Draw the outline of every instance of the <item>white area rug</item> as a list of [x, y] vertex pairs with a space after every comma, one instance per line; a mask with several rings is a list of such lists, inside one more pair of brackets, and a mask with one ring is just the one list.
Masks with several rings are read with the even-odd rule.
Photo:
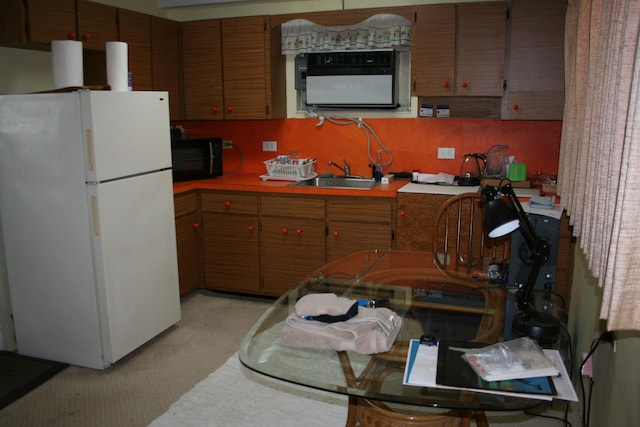
[[340, 395], [311, 389], [279, 381], [256, 374], [240, 364], [236, 353], [227, 362], [172, 405], [167, 412], [152, 422], [149, 427], [242, 427], [269, 426], [296, 427], [300, 426], [313, 427], [344, 426], [347, 415], [347, 397]]
[[[170, 407], [168, 411], [152, 422], [149, 427], [272, 427], [341, 427], [346, 423], [348, 397], [341, 395], [312, 389], [280, 381], [257, 374], [241, 365], [236, 353], [222, 366], [207, 378], [199, 383]], [[523, 414], [523, 412], [487, 413], [489, 425], [496, 427], [555, 427], [563, 424], [556, 419], [548, 419], [543, 416], [563, 417], [564, 404], [555, 401], [553, 405], [543, 404], [534, 412], [545, 414], [541, 417]], [[580, 425], [577, 407], [572, 403], [573, 409], [568, 417], [573, 426]]]

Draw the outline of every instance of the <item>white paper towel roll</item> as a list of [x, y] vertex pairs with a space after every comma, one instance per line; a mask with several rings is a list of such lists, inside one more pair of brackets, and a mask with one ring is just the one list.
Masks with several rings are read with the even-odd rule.
[[58, 89], [73, 86], [83, 86], [83, 59], [82, 42], [70, 40], [54, 40], [51, 44], [54, 88]]
[[128, 91], [128, 47], [126, 42], [106, 42], [107, 83], [111, 86], [111, 91]]

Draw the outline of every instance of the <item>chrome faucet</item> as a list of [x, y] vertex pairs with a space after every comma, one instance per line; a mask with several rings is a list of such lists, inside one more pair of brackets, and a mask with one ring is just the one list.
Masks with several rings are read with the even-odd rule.
[[349, 163], [345, 160], [343, 160], [344, 164], [344, 167], [342, 167], [334, 162], [330, 161], [328, 163], [329, 166], [334, 166], [343, 171], [345, 176], [347, 177], [351, 176], [350, 171], [350, 167]]

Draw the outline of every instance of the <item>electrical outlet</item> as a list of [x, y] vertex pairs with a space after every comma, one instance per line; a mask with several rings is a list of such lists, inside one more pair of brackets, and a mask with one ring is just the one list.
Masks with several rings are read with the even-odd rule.
[[267, 152], [277, 152], [277, 141], [262, 141], [262, 151]]
[[455, 148], [439, 147], [438, 148], [438, 153], [437, 158], [440, 159], [455, 159]]
[[231, 140], [222, 140], [222, 148], [224, 149], [228, 149], [233, 148], [233, 141]]
[[582, 367], [581, 374], [582, 376], [593, 377], [593, 367], [592, 360], [591, 356], [585, 363], [584, 361], [588, 355], [588, 353], [583, 353], [583, 360], [584, 364]]

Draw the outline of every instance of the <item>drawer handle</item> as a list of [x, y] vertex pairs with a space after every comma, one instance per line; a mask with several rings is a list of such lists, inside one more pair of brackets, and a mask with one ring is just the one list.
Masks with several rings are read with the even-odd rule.
[[287, 228], [283, 228], [282, 231], [283, 234], [287, 234], [288, 233], [288, 229]]
[[334, 231], [333, 234], [334, 237], [339, 237], [339, 233], [338, 231]]
[[194, 223], [193, 226], [194, 230], [198, 230], [200, 226], [200, 224], [198, 223]]
[[400, 211], [400, 216], [404, 217], [405, 215], [406, 217], [406, 212], [403, 210]]
[[297, 235], [301, 235], [302, 234], [302, 230], [298, 228], [297, 230], [296, 228], [296, 233]]
[[255, 231], [254, 230], [254, 227], [251, 225], [248, 226], [248, 231], [251, 232]]
[[443, 86], [444, 88], [448, 88], [449, 87], [449, 83], [450, 82], [447, 81], [443, 82]]
[[468, 87], [468, 83], [466, 82], [462, 82], [461, 87], [466, 88]]
[[227, 200], [224, 204], [226, 208], [230, 207], [231, 203], [228, 201]]

